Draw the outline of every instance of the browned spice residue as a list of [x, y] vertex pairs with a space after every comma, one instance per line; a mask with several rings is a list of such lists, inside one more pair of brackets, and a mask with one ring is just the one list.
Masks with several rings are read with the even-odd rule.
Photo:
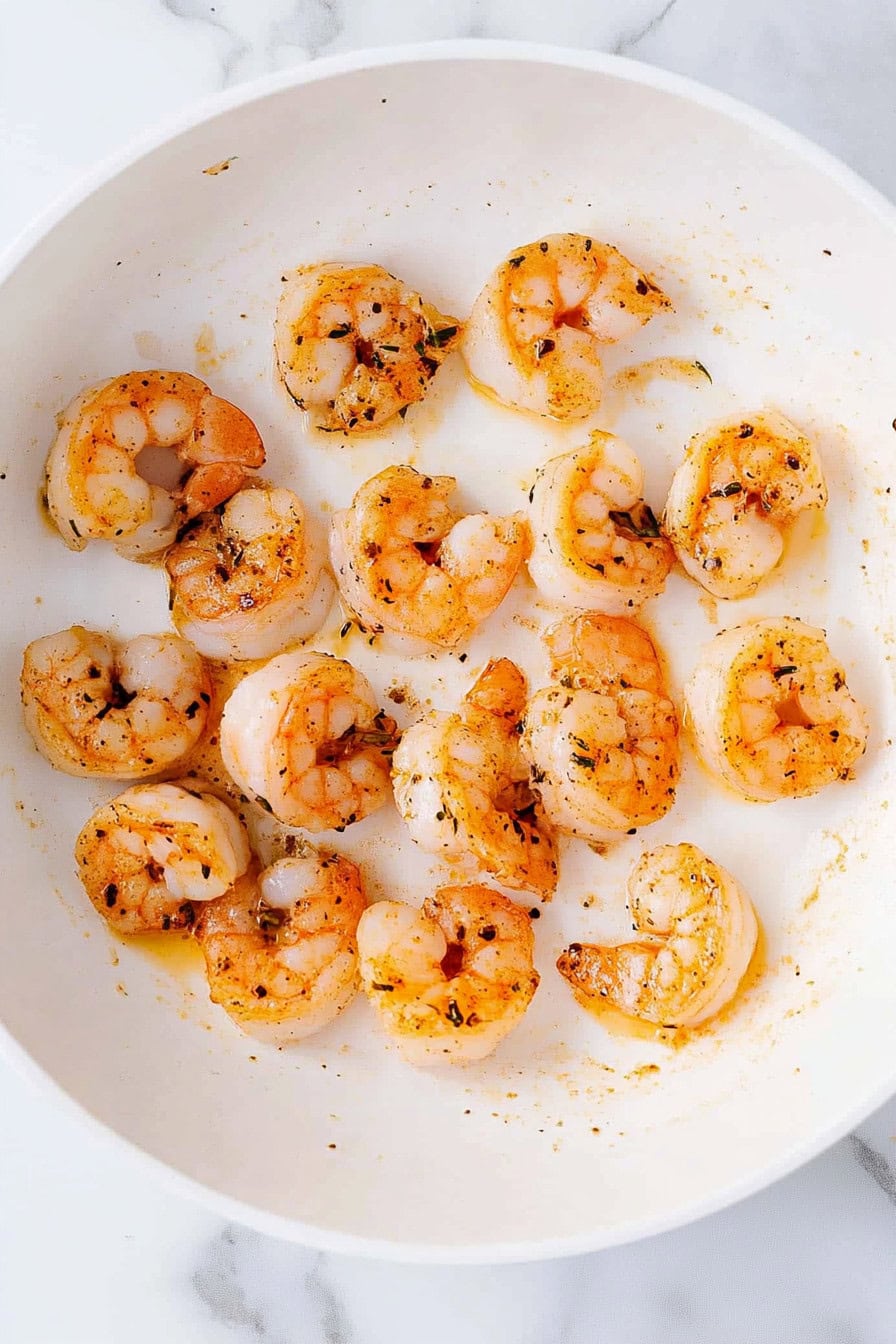
[[208, 175], [215, 176], [228, 170], [232, 162], [236, 160], [237, 156], [232, 156], [202, 170], [203, 174]]

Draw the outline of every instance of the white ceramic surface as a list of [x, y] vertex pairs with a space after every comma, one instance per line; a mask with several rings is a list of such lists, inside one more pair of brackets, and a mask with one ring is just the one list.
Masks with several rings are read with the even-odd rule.
[[[796, 808], [750, 809], [718, 800], [692, 767], [678, 809], [650, 838], [695, 837], [748, 881], [769, 931], [769, 975], [726, 1030], [678, 1051], [612, 1036], [574, 1010], [549, 968], [565, 938], [622, 929], [609, 899], [639, 842], [606, 865], [584, 853], [539, 931], [545, 984], [524, 1027], [493, 1063], [461, 1074], [417, 1077], [382, 1052], [360, 1003], [318, 1043], [284, 1056], [253, 1049], [156, 963], [111, 944], [75, 888], [68, 858], [71, 838], [100, 791], [53, 775], [28, 751], [9, 700], [15, 770], [8, 776], [18, 885], [35, 896], [14, 909], [0, 1005], [13, 1034], [69, 1093], [126, 1137], [224, 1196], [253, 1206], [246, 1216], [302, 1239], [431, 1257], [516, 1257], [608, 1243], [680, 1220], [742, 1193], [826, 1142], [893, 1085], [882, 1043], [894, 1024], [886, 956], [886, 834], [878, 804], [886, 785], [887, 677], [876, 666], [886, 594], [880, 582], [889, 419], [884, 379], [892, 231], [878, 202], [820, 156], [707, 98], [700, 107], [674, 82], [585, 56], [564, 68], [515, 62], [508, 53], [500, 74], [483, 60], [359, 71], [320, 81], [320, 66], [299, 85], [229, 111], [141, 159], [60, 223], [2, 290], [0, 311], [20, 335], [4, 373], [24, 445], [5, 486], [29, 504], [5, 539], [21, 577], [3, 645], [9, 686], [23, 640], [78, 618], [132, 631], [165, 623], [161, 577], [114, 560], [97, 548], [71, 561], [32, 510], [51, 415], [79, 382], [133, 363], [195, 367], [255, 415], [268, 441], [272, 475], [333, 503], [386, 459], [457, 466], [467, 498], [498, 507], [516, 503], [533, 464], [568, 437], [486, 406], [446, 371], [432, 401], [395, 436], [346, 452], [308, 442], [270, 380], [268, 321], [281, 267], [321, 255], [380, 257], [448, 307], [463, 312], [491, 263], [512, 245], [553, 227], [578, 227], [614, 239], [656, 271], [675, 297], [677, 313], [638, 342], [637, 358], [664, 353], [700, 358], [715, 378], [703, 392], [657, 386], [616, 421], [646, 457], [653, 500], [661, 500], [675, 454], [691, 427], [731, 409], [770, 400], [819, 433], [837, 499], [827, 539], [797, 557], [745, 612], [795, 611], [825, 623], [874, 714], [876, 734], [859, 784]], [[672, 644], [678, 684], [712, 623], [683, 582], [655, 610], [657, 630]], [[370, 860], [375, 891], [406, 880], [372, 822], [342, 845]], [[510, 128], [536, 73], [545, 93], [523, 139]], [[431, 89], [435, 80], [463, 110], [449, 133]], [[498, 477], [474, 446], [485, 439], [509, 469]], [[207, 178], [201, 168], [236, 153], [231, 172]], [[493, 647], [486, 632], [470, 652], [470, 668]], [[369, 142], [380, 148], [380, 173], [369, 177]], [[585, 912], [579, 902], [592, 888], [605, 899]], [[457, 666], [433, 698], [450, 699]], [[567, 134], [569, 123], [594, 128], [588, 139]], [[459, 1171], [473, 1199], [455, 1199]], [[384, 686], [394, 672], [376, 664], [373, 677]], [[445, 672], [420, 664], [414, 680]], [[756, 862], [774, 847], [782, 860]]]

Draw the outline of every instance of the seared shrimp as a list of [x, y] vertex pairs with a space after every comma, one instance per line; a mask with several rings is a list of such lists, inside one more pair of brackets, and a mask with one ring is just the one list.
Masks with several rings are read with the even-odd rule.
[[579, 234], [552, 234], [516, 250], [497, 268], [476, 300], [464, 335], [463, 353], [472, 381], [505, 405], [562, 420], [585, 417], [599, 408], [603, 391], [602, 349], [605, 344], [628, 339], [653, 316], [672, 307], [669, 299], [650, 278], [609, 245]]
[[278, 1043], [300, 1039], [321, 1029], [342, 1011], [358, 989], [357, 925], [366, 904], [358, 866], [337, 854], [319, 852], [307, 844], [299, 855], [280, 859], [260, 873], [246, 873], [228, 893], [202, 907], [194, 931], [205, 957], [212, 1001], [221, 1005], [244, 1031], [255, 1037]]
[[165, 560], [170, 583], [170, 605], [175, 626], [201, 652], [210, 658], [242, 660], [268, 657], [316, 632], [323, 620], [335, 592], [326, 565], [326, 546], [316, 522], [307, 516], [300, 498], [288, 489], [264, 487], [242, 489], [224, 505], [198, 517], [183, 528]]
[[387, 1033], [394, 1038], [405, 1060], [415, 1065], [466, 1062], [484, 1059], [520, 1021], [538, 987], [539, 977], [533, 966], [533, 933], [529, 915], [501, 893], [480, 885], [444, 887], [425, 900], [421, 910], [391, 899], [378, 902], [366, 909], [357, 928], [362, 984]]
[[523, 514], [497, 518], [486, 514], [456, 515], [447, 503], [456, 486], [456, 478], [425, 476], [408, 466], [387, 467], [359, 488], [350, 508], [334, 515], [331, 536], [331, 555], [343, 604], [367, 631], [387, 631], [426, 644], [452, 648], [464, 640], [496, 609], [506, 595], [529, 549], [529, 531]]
[[395, 722], [379, 711], [369, 681], [347, 661], [316, 652], [295, 651], [278, 656], [242, 681], [227, 700], [221, 721], [220, 742], [223, 762], [240, 789], [253, 797], [283, 823], [315, 832], [343, 829], [384, 805], [390, 797], [390, 757], [396, 741]]
[[685, 690], [687, 711], [702, 761], [720, 780], [750, 800], [763, 801], [811, 795], [836, 780], [848, 780], [867, 743], [866, 715], [847, 687], [845, 673], [828, 648], [824, 633], [788, 616], [750, 622], [725, 631], [708, 644]]
[[246, 870], [251, 859], [248, 838], [241, 822], [226, 804], [213, 795], [171, 783], [136, 785], [96, 810], [79, 835], [74, 849], [80, 878], [94, 906], [121, 933], [130, 934], [190, 927], [195, 917], [194, 903], [222, 896]]
[[[244, 412], [213, 393], [204, 382], [186, 373], [166, 371], [134, 371], [86, 388], [61, 413], [58, 433], [47, 460], [47, 501], [51, 516], [69, 549], [82, 550], [91, 539], [113, 541], [118, 552], [129, 558], [141, 558], [161, 551], [173, 540], [180, 524], [230, 497], [245, 481], [249, 470], [263, 465], [266, 455], [256, 427]], [[172, 450], [181, 471], [181, 483], [171, 490], [140, 474], [138, 460], [144, 450]]]
[[530, 518], [533, 542], [528, 568], [535, 585], [545, 597], [563, 606], [597, 610], [618, 616], [635, 610], [662, 591], [674, 559], [672, 549], [660, 531], [652, 511], [642, 498], [644, 479], [640, 462], [624, 440], [598, 431], [591, 435], [589, 445], [551, 459], [540, 470], [530, 493]]
[[733, 876], [691, 844], [665, 845], [640, 857], [628, 878], [628, 902], [634, 926], [642, 941], [610, 946], [573, 943], [561, 954], [557, 968], [584, 1003], [607, 1004], [632, 1017], [664, 1027], [693, 1027], [713, 1017], [732, 999], [751, 961], [758, 937], [758, 925], [753, 905]]
[[560, 830], [594, 841], [606, 841], [660, 819], [673, 805], [680, 768], [677, 715], [666, 689], [658, 654], [647, 632], [632, 621], [614, 617], [584, 615], [563, 620], [545, 636], [552, 656], [552, 673], [562, 684], [537, 691], [526, 707], [521, 749], [531, 768], [531, 779], [551, 823]]
[[507, 659], [490, 662], [466, 696], [458, 713], [430, 711], [404, 732], [394, 757], [394, 787], [396, 804], [414, 839], [423, 849], [486, 871], [507, 887], [536, 893], [549, 900], [557, 885], [557, 862], [552, 834], [539, 804], [528, 788], [526, 767], [519, 750], [518, 726], [525, 706], [526, 685], [521, 671]]
[[128, 780], [142, 778], [172, 767], [185, 757], [200, 739], [205, 727], [212, 685], [199, 655], [176, 634], [144, 635], [120, 644], [103, 634], [77, 626], [33, 641], [24, 651], [21, 692], [25, 722], [38, 748], [56, 768], [72, 775]]
[[429, 384], [447, 354], [459, 343], [460, 323], [442, 314], [397, 278], [375, 264], [354, 266], [333, 263], [302, 267], [287, 276], [275, 322], [275, 350], [281, 377], [297, 405], [314, 413], [321, 428], [355, 434], [377, 428], [424, 397]]
[[721, 598], [737, 598], [751, 594], [781, 560], [787, 534], [798, 515], [805, 510], [823, 511], [827, 501], [826, 485], [814, 445], [779, 413], [766, 413], [709, 430], [690, 441], [684, 459], [673, 477], [664, 517], [664, 528], [685, 571], [708, 591]]

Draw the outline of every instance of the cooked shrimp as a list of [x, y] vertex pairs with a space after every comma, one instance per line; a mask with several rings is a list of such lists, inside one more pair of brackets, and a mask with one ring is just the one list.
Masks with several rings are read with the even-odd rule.
[[301, 267], [286, 278], [275, 321], [275, 350], [281, 377], [297, 405], [318, 415], [321, 428], [354, 434], [375, 429], [422, 398], [445, 356], [459, 343], [460, 323], [442, 314], [405, 284], [377, 265], [353, 266], [334, 263]]
[[539, 804], [528, 788], [526, 766], [519, 750], [518, 726], [525, 706], [526, 685], [521, 671], [507, 659], [490, 662], [468, 693], [458, 712], [430, 711], [404, 732], [394, 757], [394, 787], [396, 804], [414, 839], [423, 849], [487, 872], [507, 887], [536, 893], [549, 900], [557, 885], [557, 862], [552, 834]]
[[527, 567], [536, 586], [545, 597], [561, 605], [620, 615], [637, 609], [661, 592], [675, 557], [667, 540], [662, 536], [653, 513], [642, 497], [644, 481], [641, 463], [623, 439], [596, 431], [587, 446], [551, 459], [540, 469], [530, 493], [530, 519], [534, 546]]
[[101, 633], [77, 626], [33, 641], [24, 651], [21, 692], [25, 722], [38, 748], [56, 768], [72, 775], [128, 780], [142, 778], [172, 767], [185, 757], [200, 739], [205, 727], [212, 685], [199, 655], [176, 634], [143, 635], [121, 644]]
[[[186, 373], [166, 371], [134, 371], [87, 388], [72, 401], [59, 417], [59, 430], [47, 460], [47, 501], [51, 516], [70, 550], [82, 550], [91, 539], [113, 541], [118, 552], [129, 558], [140, 558], [163, 550], [174, 538], [179, 524], [229, 498], [246, 480], [248, 471], [264, 464], [264, 449], [256, 427], [244, 412], [213, 393], [204, 382]], [[171, 450], [176, 456], [182, 476], [181, 483], [171, 490], [140, 475], [140, 455], [146, 450]]]
[[560, 830], [594, 841], [604, 841], [659, 820], [673, 805], [680, 768], [677, 714], [666, 690], [658, 654], [647, 632], [629, 619], [592, 615], [566, 618], [545, 636], [552, 656], [552, 673], [562, 684], [537, 691], [526, 707], [521, 749], [531, 768], [531, 779], [551, 823]]
[[315, 521], [306, 514], [300, 498], [288, 489], [263, 486], [241, 490], [223, 505], [187, 524], [166, 556], [173, 621], [184, 636], [209, 658], [242, 660], [268, 657], [314, 633], [321, 626], [335, 591], [327, 570], [325, 541]]
[[121, 933], [130, 934], [190, 927], [195, 917], [194, 903], [222, 896], [250, 865], [249, 839], [241, 822], [226, 804], [213, 795], [172, 783], [136, 785], [95, 811], [76, 840], [75, 855], [82, 883], [97, 910]]
[[598, 410], [603, 393], [602, 347], [606, 344], [630, 338], [653, 316], [672, 307], [669, 299], [650, 278], [609, 245], [579, 234], [552, 234], [516, 250], [497, 268], [476, 300], [464, 335], [463, 353], [472, 381], [505, 405], [562, 420], [581, 418]]
[[316, 652], [293, 651], [279, 656], [245, 678], [228, 698], [221, 721], [220, 742], [223, 762], [238, 786], [283, 823], [315, 832], [344, 828], [382, 807], [390, 797], [390, 757], [396, 741], [395, 722], [379, 711], [369, 681], [347, 661]]
[[454, 647], [469, 636], [503, 601], [529, 549], [528, 527], [522, 513], [504, 517], [476, 514], [458, 517], [447, 503], [457, 484], [453, 476], [428, 477], [405, 465], [386, 468], [359, 488], [350, 508], [334, 515], [331, 534], [331, 555], [343, 604], [367, 631], [391, 633], [430, 645]]
[[298, 855], [281, 859], [259, 873], [246, 873], [228, 893], [202, 907], [194, 931], [205, 957], [212, 1001], [221, 1005], [244, 1031], [255, 1037], [279, 1043], [302, 1038], [321, 1029], [343, 1010], [358, 989], [357, 925], [366, 904], [358, 866], [337, 854], [319, 852], [307, 844]]
[[490, 1054], [520, 1021], [538, 987], [539, 977], [533, 966], [534, 939], [529, 915], [505, 896], [483, 885], [442, 887], [418, 909], [393, 900], [378, 901], [364, 912], [357, 929], [362, 985], [388, 1034], [394, 1037], [405, 1060], [416, 1065], [477, 1061]]
[[778, 413], [766, 413], [713, 429], [692, 439], [673, 478], [664, 516], [664, 528], [685, 571], [708, 591], [721, 598], [737, 598], [751, 594], [780, 561], [788, 532], [799, 514], [808, 510], [823, 511], [828, 493], [815, 447], [799, 430]]
[[748, 622], [717, 635], [707, 647], [685, 690], [687, 711], [702, 762], [723, 782], [750, 800], [764, 801], [812, 795], [835, 780], [847, 780], [865, 749], [868, 733], [865, 712], [848, 690], [844, 670], [831, 654], [823, 632], [788, 616]]
[[759, 932], [753, 905], [733, 876], [692, 844], [665, 845], [641, 855], [628, 878], [628, 902], [634, 926], [642, 941], [610, 946], [573, 943], [558, 958], [558, 969], [584, 1003], [607, 1004], [630, 1016], [665, 1027], [693, 1027], [715, 1016], [733, 997], [751, 961]]

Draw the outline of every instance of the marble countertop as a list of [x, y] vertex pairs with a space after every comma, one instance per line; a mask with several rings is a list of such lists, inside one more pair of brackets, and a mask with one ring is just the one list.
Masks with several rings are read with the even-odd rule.
[[[195, 1344], [417, 1344], [517, 1342], [521, 1344], [677, 1344], [700, 1339], [719, 1344], [882, 1344], [893, 1339], [896, 1275], [896, 1101], [803, 1170], [738, 1206], [678, 1232], [598, 1255], [542, 1265], [452, 1269], [384, 1265], [307, 1251], [225, 1222], [170, 1191], [87, 1126], [57, 1111], [0, 1060], [0, 1340], [7, 1344], [149, 1344], [163, 1338]], [[91, 163], [169, 113], [224, 85], [334, 51], [446, 37], [514, 37], [615, 51], [691, 75], [759, 106], [832, 149], [889, 195], [896, 196], [892, 70], [896, 51], [896, 12], [890, 0], [757, 0], [738, 5], [709, 0], [419, 0], [216, 0], [0, 0], [0, 245]]]

